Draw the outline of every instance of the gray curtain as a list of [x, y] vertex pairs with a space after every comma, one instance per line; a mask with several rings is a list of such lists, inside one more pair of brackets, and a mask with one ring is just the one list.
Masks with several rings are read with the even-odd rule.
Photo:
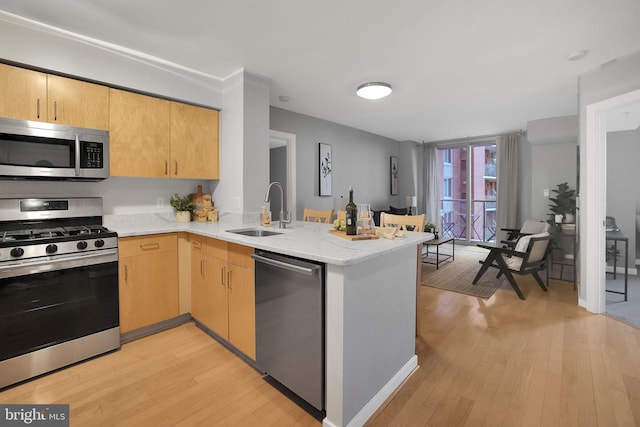
[[438, 171], [438, 152], [436, 146], [424, 144], [424, 165], [425, 171], [423, 175], [424, 179], [423, 187], [423, 199], [425, 202], [425, 222], [431, 222], [436, 224], [437, 228], [441, 230], [440, 205], [439, 207], [440, 193], [440, 189]]
[[497, 205], [497, 227], [496, 242], [506, 239], [506, 233], [499, 230], [502, 228], [519, 228], [518, 219], [519, 154], [519, 147], [520, 137], [517, 133], [498, 137], [497, 140], [498, 174]]

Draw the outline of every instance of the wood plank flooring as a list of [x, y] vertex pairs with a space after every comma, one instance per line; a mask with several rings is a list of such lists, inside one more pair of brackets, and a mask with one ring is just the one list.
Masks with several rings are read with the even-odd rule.
[[405, 383], [403, 387], [368, 422], [367, 426], [545, 426], [640, 426], [640, 330], [605, 315], [593, 315], [577, 306], [577, 295], [570, 282], [550, 281], [550, 292], [544, 293], [532, 279], [517, 277], [527, 298], [522, 302], [511, 289], [500, 288], [493, 297], [486, 300], [424, 286], [420, 288], [421, 336], [416, 339], [420, 367]]
[[[416, 341], [420, 367], [369, 422], [368, 426], [627, 426], [640, 425], [640, 330], [603, 315], [593, 315], [577, 307], [576, 295], [570, 282], [551, 281], [549, 293], [543, 293], [533, 280], [517, 277], [528, 300], [522, 302], [511, 289], [500, 289], [488, 300], [420, 286], [422, 335]], [[69, 403], [71, 407], [71, 426], [321, 426], [318, 422], [261, 379], [259, 374], [192, 324], [186, 325], [126, 344], [120, 351], [51, 374], [0, 393], [1, 403]]]
[[123, 345], [121, 350], [48, 375], [12, 388], [0, 393], [0, 403], [69, 403], [71, 426], [311, 426], [318, 427], [320, 423], [263, 380], [261, 375], [190, 322], [173, 329]]

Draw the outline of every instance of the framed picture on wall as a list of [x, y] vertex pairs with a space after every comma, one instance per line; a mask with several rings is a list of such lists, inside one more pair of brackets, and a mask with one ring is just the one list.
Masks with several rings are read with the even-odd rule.
[[399, 175], [398, 166], [398, 158], [395, 156], [390, 156], [390, 195], [398, 195], [398, 173]]
[[332, 148], [330, 144], [319, 143], [319, 196], [331, 196], [332, 192]]

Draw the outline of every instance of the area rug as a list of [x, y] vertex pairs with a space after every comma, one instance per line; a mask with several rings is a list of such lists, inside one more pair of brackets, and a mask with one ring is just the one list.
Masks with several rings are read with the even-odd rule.
[[480, 267], [479, 261], [485, 259], [489, 251], [475, 246], [468, 246], [456, 245], [455, 252], [455, 261], [442, 263], [438, 269], [433, 265], [422, 263], [422, 280], [421, 284], [427, 286], [484, 298], [489, 298], [502, 286], [509, 286], [507, 281], [503, 277], [496, 279], [497, 270], [493, 269], [488, 270], [477, 284], [473, 286], [472, 282]]

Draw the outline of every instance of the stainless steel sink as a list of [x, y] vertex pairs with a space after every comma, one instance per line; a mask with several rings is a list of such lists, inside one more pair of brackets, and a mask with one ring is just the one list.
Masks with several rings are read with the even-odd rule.
[[246, 236], [255, 237], [262, 237], [278, 235], [283, 233], [257, 228], [246, 228], [248, 229], [227, 230], [227, 232]]

